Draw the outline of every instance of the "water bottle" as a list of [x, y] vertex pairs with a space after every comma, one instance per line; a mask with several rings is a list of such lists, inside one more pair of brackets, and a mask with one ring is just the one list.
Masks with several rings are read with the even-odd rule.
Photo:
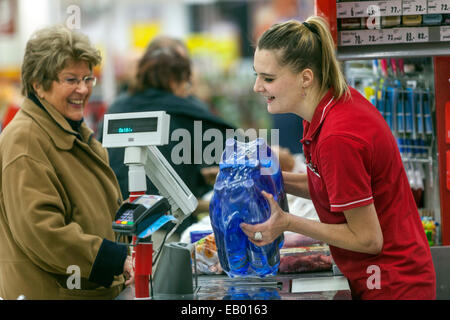
[[222, 156], [219, 173], [214, 188], [214, 194], [210, 204], [210, 213], [211, 221], [216, 240], [220, 262], [225, 272], [232, 277], [256, 276], [261, 277], [276, 274], [280, 262], [279, 250], [283, 244], [283, 235], [270, 244], [259, 247], [250, 242], [239, 226], [243, 222], [251, 224], [259, 224], [270, 218], [270, 205], [260, 192], [263, 190], [271, 194], [284, 210], [288, 211], [286, 195], [284, 191], [281, 171], [277, 159], [271, 155], [271, 150], [263, 139], [257, 139], [248, 143], [239, 142], [229, 138], [226, 142], [226, 149]]
[[229, 274], [230, 270], [228, 263], [228, 260], [226, 255], [224, 231], [224, 226], [222, 222], [222, 211], [219, 209], [223, 206], [222, 203], [225, 196], [224, 193], [225, 192], [224, 188], [225, 184], [223, 181], [215, 182], [214, 189], [214, 194], [218, 195], [212, 199], [210, 205], [210, 219], [213, 230], [215, 236], [215, 240], [218, 251], [219, 260], [222, 267], [225, 272]]

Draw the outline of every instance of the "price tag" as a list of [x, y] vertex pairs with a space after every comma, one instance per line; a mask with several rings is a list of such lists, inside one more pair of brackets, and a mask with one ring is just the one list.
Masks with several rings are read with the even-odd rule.
[[360, 36], [357, 35], [357, 32], [353, 31], [341, 31], [340, 34], [340, 45], [343, 46], [348, 46], [359, 45], [363, 44], [361, 42]]
[[404, 35], [401, 28], [393, 28], [392, 29], [388, 29], [384, 30], [384, 43], [392, 44], [397, 43], [403, 43], [404, 41]]
[[366, 30], [365, 29], [364, 34], [361, 35], [363, 39], [363, 43], [365, 43], [369, 45], [382, 44], [385, 42], [384, 38], [384, 34], [382, 30]]
[[440, 41], [450, 41], [450, 26], [441, 26], [440, 31]]
[[402, 15], [402, 0], [394, 0], [386, 2], [386, 10], [384, 14], [381, 15], [386, 16], [395, 16]]
[[403, 36], [403, 40], [405, 43], [422, 42], [428, 42], [429, 38], [429, 31], [427, 27], [422, 27], [424, 28], [402, 28]]
[[337, 18], [345, 18], [352, 17], [350, 11], [350, 10], [352, 7], [352, 3], [344, 2], [339, 2], [341, 3], [337, 3]]
[[362, 36], [363, 31], [341, 31], [340, 34], [340, 45], [343, 46], [347, 46], [362, 45], [366, 44], [365, 41], [365, 37]]
[[426, 14], [427, 12], [427, 0], [403, 0], [402, 11], [403, 11], [403, 15], [407, 15]]
[[450, 4], [449, 0], [428, 0], [428, 14], [441, 14], [450, 13]]
[[385, 36], [383, 30], [373, 29], [375, 30], [366, 30], [344, 31], [340, 32], [340, 46], [351, 46], [372, 45], [381, 44], [385, 43]]
[[362, 17], [367, 16], [367, 5], [366, 5], [363, 3], [355, 2], [351, 10], [352, 16], [357, 17]]
[[368, 15], [367, 9], [368, 7], [372, 2], [366, 2], [362, 3], [356, 2], [344, 2], [342, 3], [337, 3], [337, 18], [342, 18], [363, 17], [367, 17]]

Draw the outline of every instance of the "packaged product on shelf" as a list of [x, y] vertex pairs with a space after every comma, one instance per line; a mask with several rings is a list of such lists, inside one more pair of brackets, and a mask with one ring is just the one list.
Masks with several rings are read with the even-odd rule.
[[414, 26], [420, 26], [422, 22], [422, 15], [404, 15], [406, 16], [402, 16], [402, 25], [405, 26], [411, 27]]
[[425, 14], [427, 15], [423, 15], [423, 25], [429, 26], [427, 25], [440, 25], [443, 19], [443, 15], [441, 14]]
[[438, 225], [438, 223], [434, 221], [431, 217], [422, 217], [421, 219], [428, 242], [430, 246], [434, 246], [436, 243], [436, 228]]
[[443, 17], [443, 24], [446, 25], [450, 25], [450, 14], [444, 14]]
[[361, 18], [342, 18], [344, 19], [340, 19], [340, 30], [349, 30], [360, 29], [361, 27]]
[[383, 16], [381, 20], [382, 28], [396, 27], [401, 25], [401, 16]]

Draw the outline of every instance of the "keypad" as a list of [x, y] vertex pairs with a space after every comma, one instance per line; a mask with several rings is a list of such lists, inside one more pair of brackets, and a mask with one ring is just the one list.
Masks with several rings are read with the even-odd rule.
[[131, 209], [127, 209], [116, 222], [116, 224], [128, 225], [132, 225], [133, 223], [133, 210]]

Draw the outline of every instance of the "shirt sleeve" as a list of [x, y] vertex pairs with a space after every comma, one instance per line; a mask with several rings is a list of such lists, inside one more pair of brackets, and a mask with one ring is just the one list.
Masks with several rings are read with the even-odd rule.
[[70, 214], [64, 204], [63, 198], [67, 196], [55, 172], [44, 164], [27, 156], [19, 156], [4, 168], [2, 174], [2, 186], [5, 208], [10, 230], [16, 244], [21, 250], [35, 265], [49, 273], [66, 274], [68, 266], [77, 265], [80, 269], [82, 277], [106, 286], [110, 285], [114, 276], [121, 273], [126, 256], [126, 247], [108, 241], [96, 235], [85, 233], [79, 224], [71, 220]]
[[371, 184], [371, 166], [372, 158], [369, 146], [365, 143], [352, 137], [344, 136], [330, 136], [323, 141], [319, 146], [318, 151], [318, 157], [320, 161], [319, 171], [326, 186], [330, 204], [330, 210], [333, 212], [340, 212], [373, 203], [373, 198]]

